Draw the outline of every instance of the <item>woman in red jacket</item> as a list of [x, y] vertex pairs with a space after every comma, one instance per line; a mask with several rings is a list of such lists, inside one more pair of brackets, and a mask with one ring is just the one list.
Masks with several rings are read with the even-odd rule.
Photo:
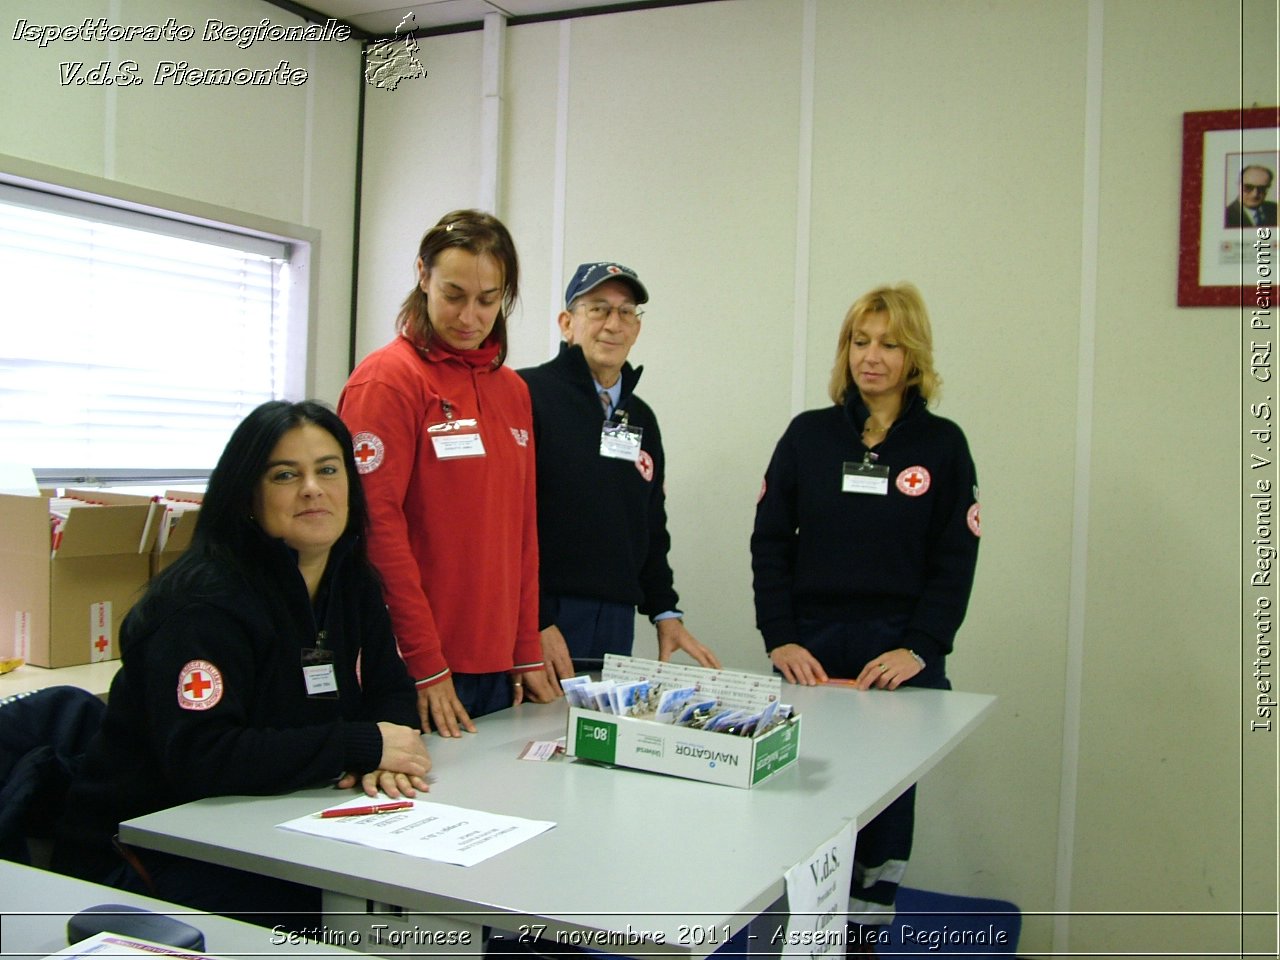
[[518, 295], [518, 260], [511, 236], [498, 219], [476, 210], [447, 213], [422, 239], [415, 264], [418, 282], [401, 306], [395, 340], [366, 357], [351, 374], [337, 408], [354, 435], [355, 453], [371, 513], [370, 556], [383, 577], [385, 594], [402, 655], [416, 683], [421, 723], [448, 737], [475, 730], [472, 718], [527, 699], [545, 703], [558, 695], [544, 671], [538, 627], [538, 569], [532, 408], [524, 382], [504, 363], [507, 350], [506, 317]]

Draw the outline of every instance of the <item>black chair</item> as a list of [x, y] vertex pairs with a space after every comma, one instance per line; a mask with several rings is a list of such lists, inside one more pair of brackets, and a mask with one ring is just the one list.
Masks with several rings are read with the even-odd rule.
[[11, 696], [0, 700], [0, 859], [47, 867], [52, 840], [70, 782], [89, 741], [100, 726], [105, 707], [104, 701], [81, 688], [63, 685]]

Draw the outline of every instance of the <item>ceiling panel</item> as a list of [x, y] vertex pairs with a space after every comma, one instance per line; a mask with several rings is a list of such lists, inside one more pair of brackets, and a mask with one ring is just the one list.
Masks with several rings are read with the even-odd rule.
[[[596, 10], [613, 5], [607, 0], [418, 0], [410, 4], [392, 5], [386, 0], [310, 0], [303, 4], [281, 4], [285, 9], [301, 7], [315, 12], [322, 19], [332, 16], [374, 36], [392, 35], [406, 13], [413, 12], [417, 29], [428, 30], [479, 22], [489, 13], [503, 13], [510, 17], [572, 15], [588, 10]], [[673, 0], [633, 0], [620, 6], [624, 9], [671, 5]], [[705, 2], [705, 0], [676, 0], [676, 2]]]

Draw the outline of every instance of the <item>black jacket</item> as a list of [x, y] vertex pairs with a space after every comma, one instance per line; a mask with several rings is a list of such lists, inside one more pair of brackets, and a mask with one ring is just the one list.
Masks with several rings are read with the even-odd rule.
[[[852, 621], [906, 612], [910, 618], [904, 643], [928, 659], [949, 653], [967, 607], [978, 552], [977, 476], [964, 436], [958, 426], [929, 412], [918, 395], [912, 394], [884, 440], [873, 449], [879, 464], [890, 468], [886, 495], [842, 492], [842, 465], [862, 461], [868, 451], [860, 437], [868, 413], [854, 390], [847, 404], [804, 412], [795, 417], [777, 445], [765, 476], [751, 541], [757, 625], [769, 650], [797, 640], [796, 619]], [[925, 490], [910, 496], [902, 490]]]
[[[220, 795], [267, 795], [323, 784], [347, 772], [362, 773], [376, 768], [383, 748], [377, 720], [417, 727], [416, 693], [398, 653], [377, 579], [339, 544], [335, 547], [313, 609], [293, 552], [281, 542], [264, 537], [252, 567], [252, 578], [209, 560], [187, 571], [183, 589], [152, 590], [128, 615], [121, 628], [122, 665], [111, 686], [103, 727], [90, 745], [66, 806], [75, 816], [64, 823], [57, 865], [84, 877], [115, 861], [108, 847], [118, 822], [196, 799]], [[332, 652], [338, 690], [334, 697], [307, 696], [302, 669], [302, 650], [316, 647], [323, 633], [323, 646]], [[200, 683], [216, 679], [217, 685], [203, 688], [199, 709], [180, 689], [195, 675]]]
[[553, 597], [572, 596], [634, 605], [649, 617], [677, 608], [678, 600], [668, 559], [670, 540], [666, 523], [664, 486], [665, 464], [657, 418], [651, 408], [633, 392], [643, 368], [623, 367], [621, 396], [614, 417], [626, 412], [629, 424], [643, 428], [640, 463], [600, 456], [603, 409], [581, 348], [562, 344], [559, 356], [539, 366], [518, 371], [528, 384], [533, 406], [536, 454], [541, 602], [540, 629], [554, 623]]

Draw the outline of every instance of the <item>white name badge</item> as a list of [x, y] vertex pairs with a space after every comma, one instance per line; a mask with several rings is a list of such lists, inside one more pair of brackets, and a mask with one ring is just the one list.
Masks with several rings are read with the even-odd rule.
[[863, 462], [845, 462], [843, 466], [841, 491], [849, 493], [880, 495], [887, 495], [890, 470], [889, 466]]
[[485, 456], [485, 451], [478, 428], [477, 420], [472, 418], [452, 420], [427, 426], [437, 457], [441, 459], [449, 459]]
[[640, 457], [643, 428], [631, 426], [625, 423], [618, 423], [606, 421], [602, 427], [600, 446], [600, 456], [624, 460], [636, 463]]
[[335, 670], [333, 663], [323, 663], [304, 667], [303, 671], [307, 694], [313, 696], [336, 693], [338, 689]]

